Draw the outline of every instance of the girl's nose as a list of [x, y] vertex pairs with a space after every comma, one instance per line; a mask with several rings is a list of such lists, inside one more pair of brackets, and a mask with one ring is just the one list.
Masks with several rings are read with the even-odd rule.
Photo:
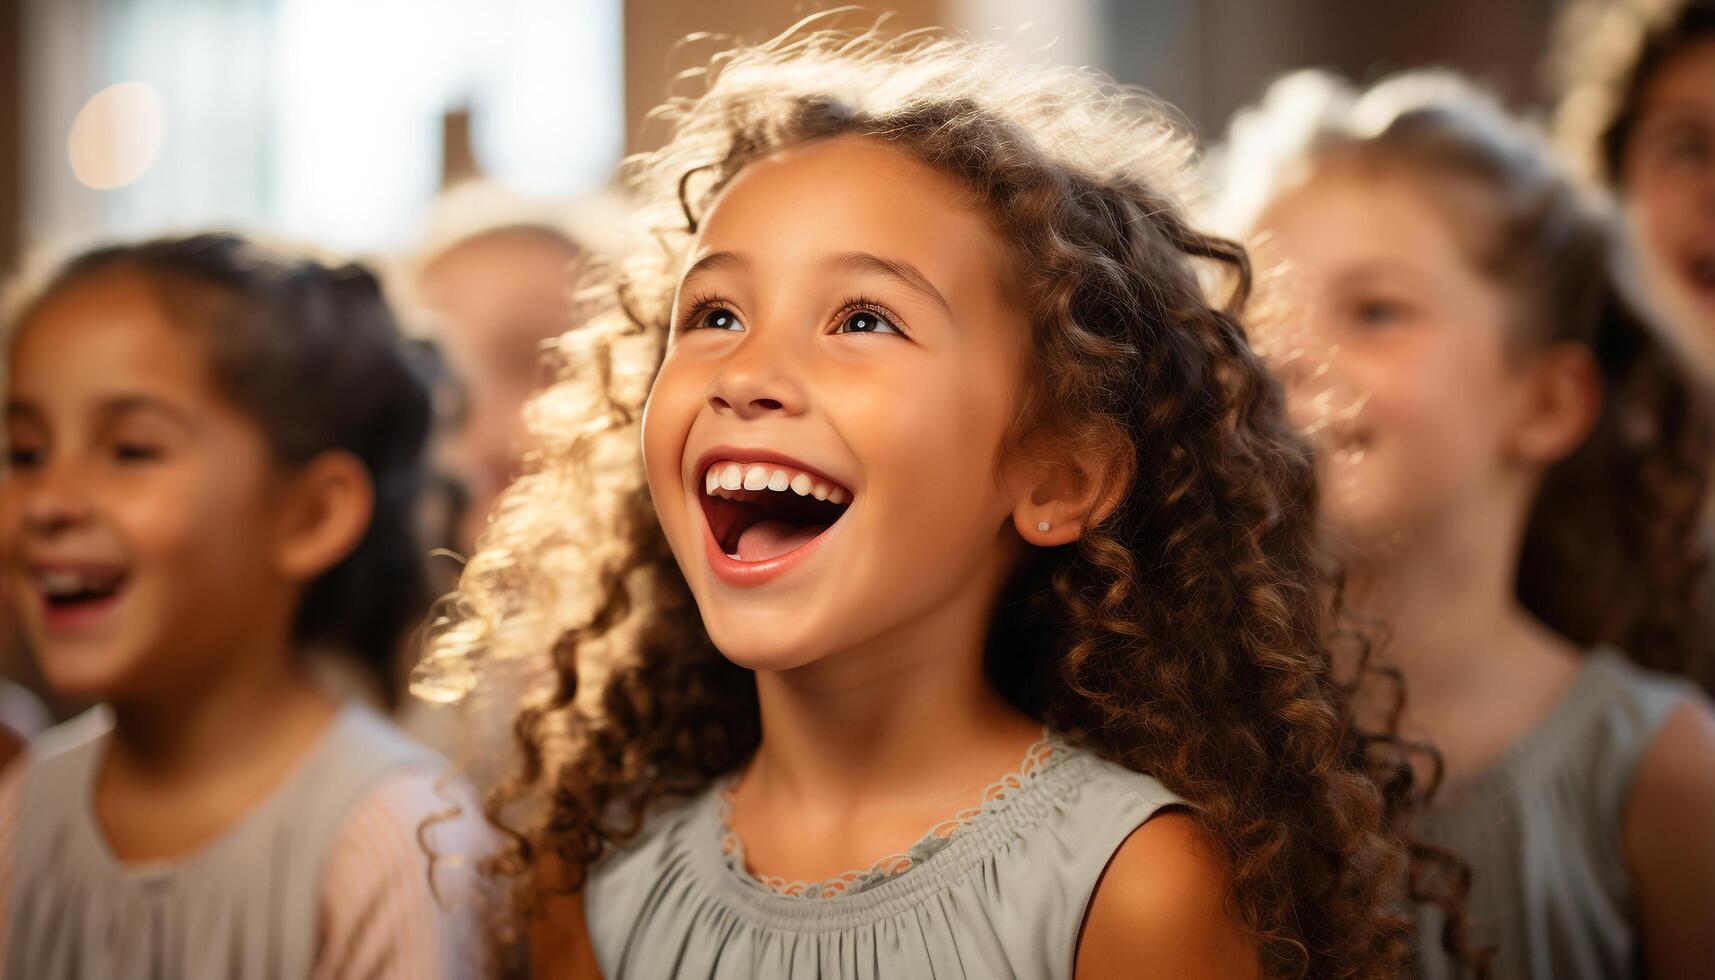
[[758, 333], [751, 333], [722, 365], [708, 388], [708, 401], [717, 414], [732, 414], [742, 419], [801, 414], [808, 405], [806, 393], [795, 372], [787, 367], [794, 361], [787, 352], [770, 349]]
[[79, 489], [76, 476], [62, 468], [49, 467], [31, 476], [27, 483], [12, 488], [12, 492], [20, 495], [23, 530], [40, 535], [56, 533], [78, 525], [87, 519], [90, 511], [86, 497]]

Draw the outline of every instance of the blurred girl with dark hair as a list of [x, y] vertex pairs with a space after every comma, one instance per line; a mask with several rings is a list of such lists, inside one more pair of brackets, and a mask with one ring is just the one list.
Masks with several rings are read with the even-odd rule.
[[424, 977], [469, 974], [483, 967], [478, 890], [450, 858], [480, 846], [480, 822], [455, 816], [459, 796], [440, 759], [406, 739], [366, 707], [339, 704], [309, 679], [303, 656], [310, 649], [339, 649], [369, 664], [389, 691], [394, 654], [424, 605], [422, 556], [412, 526], [431, 418], [428, 391], [370, 272], [277, 256], [235, 237], [210, 235], [98, 249], [69, 262], [20, 311], [7, 342], [6, 469], [0, 488], [0, 557], [16, 577], [18, 613], [48, 683], [60, 694], [105, 705], [41, 736], [0, 781], [0, 942], [7, 977]]
[[[1696, 528], [1713, 457], [1710, 419], [1683, 370], [1627, 290], [1616, 231], [1606, 209], [1560, 171], [1546, 144], [1456, 77], [1433, 74], [1399, 77], [1360, 95], [1326, 76], [1306, 72], [1276, 82], [1259, 110], [1238, 116], [1226, 152], [1225, 196], [1265, 259], [1283, 261], [1258, 336], [1322, 454], [1324, 525], [1350, 546], [1352, 608], [1384, 629], [1381, 657], [1401, 670], [1409, 696], [1383, 708], [1441, 751], [1443, 786], [1416, 826], [1427, 841], [1462, 852], [1474, 867], [1467, 946], [1491, 948], [1496, 977], [1705, 977], [1715, 949], [1715, 716], [1693, 679], [1709, 684], [1711, 629], [1693, 595], [1705, 567]], [[1419, 946], [1423, 976], [1451, 975], [1445, 956], [1429, 941]], [[1425, 937], [1444, 928], [1426, 908]]]
[[1607, 184], [1621, 201], [1646, 259], [1648, 289], [1700, 370], [1715, 380], [1715, 0], [1589, 0], [1571, 5], [1561, 22], [1551, 69], [1562, 92], [1556, 119], [1561, 144], [1596, 178]]

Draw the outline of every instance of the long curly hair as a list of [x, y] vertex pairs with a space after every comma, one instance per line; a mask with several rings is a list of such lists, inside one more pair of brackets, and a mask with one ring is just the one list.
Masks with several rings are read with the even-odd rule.
[[715, 650], [652, 511], [637, 450], [643, 402], [661, 359], [678, 271], [712, 198], [751, 160], [841, 133], [881, 140], [961, 180], [1017, 257], [1034, 337], [1011, 442], [1049, 431], [1076, 452], [1104, 453], [1125, 480], [1121, 503], [1073, 545], [1036, 551], [1013, 579], [994, 615], [986, 655], [990, 679], [1017, 706], [1105, 758], [1155, 777], [1190, 802], [1231, 873], [1230, 908], [1257, 941], [1269, 977], [1386, 977], [1405, 969], [1413, 939], [1406, 892], [1411, 855], [1399, 830], [1413, 779], [1397, 740], [1358, 728], [1330, 655], [1332, 585], [1315, 546], [1316, 487], [1308, 454], [1285, 418], [1282, 393], [1252, 351], [1236, 315], [1205, 298], [1219, 284], [1242, 304], [1250, 274], [1241, 248], [1193, 230], [1174, 201], [1189, 188], [1190, 142], [1154, 102], [1083, 71], [1027, 67], [997, 48], [925, 34], [887, 40], [877, 34], [797, 29], [769, 43], [728, 50], [691, 78], [698, 90], [657, 110], [672, 126], [668, 145], [626, 164], [649, 233], [582, 294], [595, 308], [559, 345], [560, 377], [526, 412], [536, 443], [526, 474], [508, 491], [434, 632], [418, 680], [429, 695], [454, 698], [504, 663], [521, 668], [540, 684], [517, 715], [518, 770], [486, 804], [512, 843], [493, 870], [528, 886], [546, 865], [571, 889], [606, 851], [634, 836], [657, 804], [700, 791], [748, 761], [761, 738], [754, 678]]

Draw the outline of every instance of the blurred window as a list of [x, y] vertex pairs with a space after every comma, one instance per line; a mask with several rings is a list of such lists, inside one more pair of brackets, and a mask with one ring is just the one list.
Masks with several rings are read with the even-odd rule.
[[[622, 0], [31, 0], [25, 11], [25, 232], [30, 245], [70, 245], [101, 235], [131, 236], [215, 225], [282, 234], [336, 248], [360, 250], [402, 245], [413, 240], [442, 181], [443, 118], [448, 111], [469, 110], [475, 163], [488, 177], [528, 197], [565, 197], [603, 184], [622, 153]], [[140, 83], [152, 92], [160, 115], [158, 132], [122, 112], [86, 121], [71, 148], [73, 122], [97, 94], [118, 83]], [[146, 164], [134, 180], [103, 191], [82, 184], [70, 161], [105, 153], [117, 158], [104, 172], [131, 174], [125, 153]], [[150, 107], [131, 86], [114, 105]], [[159, 138], [153, 150], [139, 142], [153, 132]]]

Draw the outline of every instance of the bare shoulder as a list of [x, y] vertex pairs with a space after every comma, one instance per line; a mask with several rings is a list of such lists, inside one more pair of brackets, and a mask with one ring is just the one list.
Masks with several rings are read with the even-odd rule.
[[1629, 850], [1686, 843], [1676, 830], [1694, 831], [1701, 838], [1715, 816], [1715, 712], [1708, 700], [1700, 696], [1686, 699], [1670, 715], [1643, 755], [1626, 801], [1623, 817]]
[[601, 976], [590, 939], [584, 908], [583, 891], [568, 892], [563, 889], [564, 874], [557, 861], [550, 859], [543, 862], [539, 874], [538, 902], [530, 936], [531, 976], [545, 980], [598, 980]]
[[1229, 877], [1206, 834], [1189, 815], [1174, 810], [1149, 820], [1132, 833], [1116, 851], [1100, 879], [1088, 909], [1077, 952], [1076, 975], [1080, 980], [1111, 977], [1169, 977], [1193, 980], [1250, 980], [1261, 975], [1255, 944], [1225, 907]]
[[1715, 711], [1702, 696], [1687, 699], [1669, 717], [1643, 756], [1624, 807], [1622, 831], [1626, 862], [1634, 880], [1638, 921], [1651, 977], [1699, 976], [1715, 953], [1715, 838], [1707, 831], [1715, 822]]

